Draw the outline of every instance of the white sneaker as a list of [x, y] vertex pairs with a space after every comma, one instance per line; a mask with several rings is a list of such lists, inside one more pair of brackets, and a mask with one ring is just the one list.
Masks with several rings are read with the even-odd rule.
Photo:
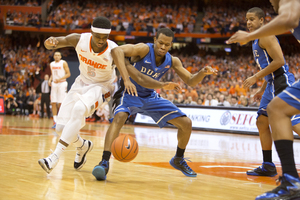
[[54, 168], [57, 164], [59, 160], [59, 159], [56, 154], [53, 153], [50, 155], [46, 158], [45, 158], [38, 160], [38, 162], [43, 169], [49, 174]]
[[86, 162], [86, 154], [91, 151], [93, 147], [93, 143], [92, 142], [88, 140], [84, 140], [83, 146], [81, 147], [77, 147], [77, 150], [74, 163], [74, 168], [77, 170], [81, 169]]

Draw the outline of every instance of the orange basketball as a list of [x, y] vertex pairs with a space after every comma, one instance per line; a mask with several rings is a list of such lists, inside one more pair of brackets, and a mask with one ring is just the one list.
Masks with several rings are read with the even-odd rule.
[[125, 162], [129, 162], [131, 161], [137, 156], [138, 152], [138, 144], [136, 140], [131, 136], [126, 134], [122, 134], [114, 140], [111, 147], [111, 151], [113, 155], [118, 161]]

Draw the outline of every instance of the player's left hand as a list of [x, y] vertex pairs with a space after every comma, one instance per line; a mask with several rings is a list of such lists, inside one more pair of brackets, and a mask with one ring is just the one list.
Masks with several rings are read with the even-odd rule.
[[203, 71], [205, 75], [209, 75], [214, 74], [212, 75], [217, 75], [218, 71], [219, 70], [214, 69], [210, 66], [206, 66], [200, 70]]
[[124, 80], [125, 89], [127, 90], [128, 94], [134, 96], [138, 96], [137, 89], [136, 91], [136, 87], [131, 81], [127, 81], [125, 82]]
[[58, 83], [58, 80], [56, 79], [55, 78], [53, 82], [55, 83]]
[[247, 78], [243, 83], [244, 88], [248, 88], [252, 86], [252, 85], [256, 83], [257, 79], [256, 76], [252, 76], [248, 78]]
[[249, 33], [245, 31], [238, 31], [226, 41], [226, 44], [239, 43], [240, 45], [244, 45], [248, 43], [250, 40], [248, 39]]
[[176, 90], [178, 93], [181, 89], [181, 88], [179, 84], [172, 82], [165, 82], [163, 87], [162, 88], [166, 90]]

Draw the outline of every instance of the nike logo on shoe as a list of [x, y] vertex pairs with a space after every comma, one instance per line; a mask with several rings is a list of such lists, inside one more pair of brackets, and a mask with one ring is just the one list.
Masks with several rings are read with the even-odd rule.
[[130, 139], [128, 137], [128, 145], [126, 146], [124, 146], [128, 149], [130, 149]]

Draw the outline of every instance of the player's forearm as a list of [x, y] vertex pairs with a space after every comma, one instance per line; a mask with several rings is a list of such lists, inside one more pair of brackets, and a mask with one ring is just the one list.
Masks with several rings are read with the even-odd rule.
[[267, 67], [255, 74], [256, 78], [259, 79], [264, 77], [274, 72], [285, 64], [283, 59], [283, 61], [275, 61], [275, 60], [271, 62]]
[[128, 72], [125, 65], [124, 57], [124, 53], [121, 48], [115, 47], [117, 48], [114, 48], [111, 54], [116, 65], [124, 81], [125, 82], [130, 81]]
[[126, 64], [126, 67], [129, 74], [132, 79], [136, 82], [143, 87], [151, 89], [158, 89], [163, 87], [164, 85], [165, 87], [165, 83], [161, 82], [158, 81], [148, 76], [143, 74], [140, 72], [134, 67], [130, 64]]
[[189, 80], [188, 80], [187, 84], [192, 87], [196, 86], [197, 84], [203, 80], [206, 75], [205, 74], [203, 70], [200, 70], [197, 74], [193, 74]]

